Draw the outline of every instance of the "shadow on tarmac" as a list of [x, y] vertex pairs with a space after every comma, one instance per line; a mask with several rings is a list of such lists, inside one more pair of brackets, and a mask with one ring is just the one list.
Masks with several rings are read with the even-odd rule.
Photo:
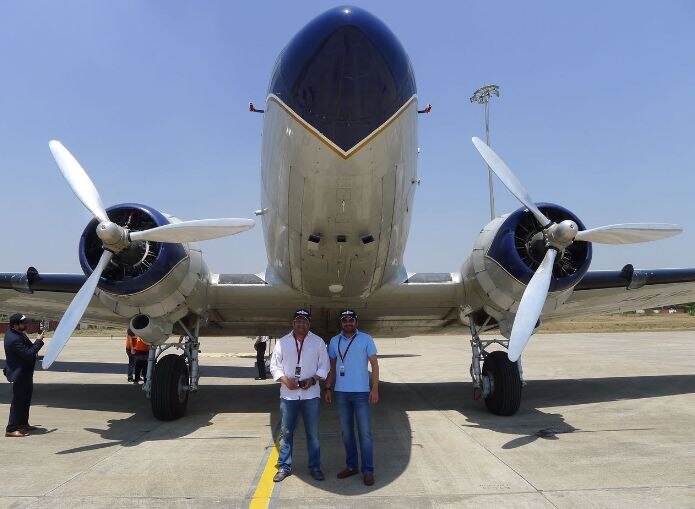
[[[100, 373], [105, 374], [122, 374], [125, 378], [126, 374], [126, 363], [107, 363], [85, 362], [74, 362], [56, 361], [50, 366], [50, 371], [55, 372], [81, 373], [94, 374]], [[206, 377], [237, 378], [253, 378], [257, 373], [256, 367], [247, 367], [200, 364], [201, 376]]]
[[[482, 428], [516, 436], [502, 446], [504, 450], [521, 447], [537, 440], [558, 440], [563, 433], [578, 432], [616, 432], [625, 430], [578, 430], [565, 421], [561, 414], [543, 412], [537, 408], [559, 407], [582, 404], [695, 393], [695, 375], [646, 376], [551, 380], [530, 380], [524, 389], [521, 410], [513, 417], [500, 417], [488, 413], [483, 402], [472, 400], [471, 382], [418, 383], [380, 383], [380, 403], [373, 407], [373, 430], [375, 441], [375, 460], [377, 483], [383, 487], [402, 474], [409, 462], [414, 442], [407, 412], [434, 410], [457, 411], [468, 421], [457, 424], [463, 428]], [[266, 436], [269, 442], [278, 422], [278, 386], [267, 382], [256, 385], [207, 385], [203, 378], [199, 392], [190, 398], [187, 416], [174, 422], [159, 422], [152, 417], [149, 402], [138, 387], [126, 383], [120, 384], [35, 384], [33, 404], [54, 408], [117, 412], [133, 414], [126, 418], [109, 420], [104, 429], [87, 428], [101, 438], [99, 443], [62, 451], [57, 454], [71, 454], [118, 445], [132, 446], [149, 441], [177, 439], [200, 439], [241, 440]], [[328, 479], [319, 485], [327, 491], [349, 495], [370, 492], [374, 489], [364, 486], [358, 476], [344, 481], [331, 480], [343, 466], [343, 453], [335, 405], [322, 405], [322, 460]], [[271, 422], [252, 436], [187, 436], [212, 424], [211, 419], [219, 413], [269, 413]], [[122, 364], [57, 362], [53, 365], [60, 371], [94, 373], [121, 373]], [[303, 425], [299, 423], [295, 438], [295, 475], [315, 486], [306, 469], [306, 452]], [[205, 366], [203, 376], [221, 376], [217, 373], [253, 375], [254, 369], [222, 366]], [[0, 402], [7, 405], [11, 399], [11, 386], [4, 383], [0, 388]]]

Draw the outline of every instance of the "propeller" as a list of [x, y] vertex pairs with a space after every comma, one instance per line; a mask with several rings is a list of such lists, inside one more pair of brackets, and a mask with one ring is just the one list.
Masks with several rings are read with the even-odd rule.
[[236, 234], [247, 230], [253, 227], [255, 223], [253, 219], [231, 218], [215, 219], [193, 220], [170, 224], [142, 231], [132, 232], [128, 235], [131, 241], [148, 241], [181, 243], [203, 241]]
[[604, 244], [629, 244], [664, 239], [681, 233], [683, 228], [674, 224], [650, 223], [632, 223], [609, 225], [580, 231], [575, 221], [567, 220], [556, 223], [547, 218], [538, 208], [527, 191], [508, 166], [490, 147], [477, 137], [473, 137], [472, 142], [488, 165], [512, 194], [531, 212], [541, 226], [547, 250], [541, 264], [532, 277], [523, 294], [517, 310], [509, 341], [508, 356], [512, 362], [517, 361], [526, 345], [539, 319], [548, 294], [554, 262], [558, 254], [562, 255], [565, 249], [575, 241], [592, 242]]
[[44, 370], [50, 367], [62, 350], [81, 319], [86, 309], [90, 302], [103, 271], [111, 259], [114, 254], [109, 251], [104, 251], [101, 256], [97, 266], [75, 296], [61, 319], [48, 346], [42, 361], [42, 366]]
[[59, 323], [42, 362], [43, 369], [49, 368], [62, 350], [82, 317], [90, 302], [102, 274], [114, 255], [126, 248], [134, 241], [148, 241], [170, 243], [178, 243], [202, 241], [233, 235], [250, 229], [256, 224], [253, 219], [233, 218], [209, 219], [185, 221], [134, 232], [110, 221], [98, 191], [86, 172], [77, 160], [62, 143], [52, 139], [49, 143], [49, 148], [61, 173], [76, 196], [98, 221], [96, 232], [103, 244], [104, 250], [95, 269], [73, 299]]

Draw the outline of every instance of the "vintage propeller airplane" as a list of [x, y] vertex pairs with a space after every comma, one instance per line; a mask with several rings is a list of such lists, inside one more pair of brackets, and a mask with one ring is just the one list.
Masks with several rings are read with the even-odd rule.
[[[254, 220], [233, 218], [181, 221], [143, 204], [125, 203], [105, 209], [94, 183], [69, 151], [58, 140], [48, 143], [54, 159], [73, 192], [94, 217], [82, 234], [78, 251], [83, 274], [40, 273], [32, 267], [25, 273], [0, 273], [0, 309], [47, 317], [63, 316], [42, 360], [44, 369], [51, 367], [80, 321], [128, 326], [151, 346], [145, 390], [157, 418], [167, 420], [184, 416], [189, 394], [198, 389], [200, 336], [284, 334], [292, 311], [300, 306], [312, 307], [313, 329], [325, 337], [336, 328], [338, 310], [348, 305], [358, 310], [363, 328], [378, 337], [402, 337], [415, 334], [471, 334], [473, 388], [492, 413], [509, 416], [519, 409], [522, 390], [520, 355], [543, 319], [632, 310], [695, 300], [695, 268], [640, 271], [628, 265], [617, 271], [590, 271], [591, 243], [624, 244], [664, 239], [682, 231], [671, 224], [620, 224], [587, 229], [575, 214], [557, 204], [535, 203], [520, 182], [498, 155], [477, 137], [472, 142], [494, 173], [523, 205], [516, 211], [496, 218], [483, 228], [460, 272], [409, 274], [402, 263], [417, 184], [417, 132], [418, 100], [411, 62], [397, 38], [381, 21], [358, 7], [338, 7], [319, 16], [298, 33], [282, 51], [273, 70], [264, 111], [262, 153], [262, 219], [268, 259], [267, 270], [258, 274], [215, 274], [208, 271], [196, 242], [240, 233], [254, 226]], [[479, 333], [493, 330], [510, 339], [482, 340]], [[181, 355], [161, 355], [170, 348], [181, 349]], [[509, 350], [487, 351], [493, 342]]]

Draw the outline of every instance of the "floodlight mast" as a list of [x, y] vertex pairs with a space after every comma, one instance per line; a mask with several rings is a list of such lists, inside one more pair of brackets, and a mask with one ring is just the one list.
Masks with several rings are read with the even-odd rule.
[[[486, 144], [490, 147], [489, 122], [489, 101], [492, 95], [499, 97], [500, 93], [499, 85], [490, 84], [482, 87], [475, 91], [473, 95], [470, 98], [470, 102], [484, 105], [486, 140]], [[489, 192], [490, 214], [491, 220], [496, 217], [495, 211], [493, 185], [493, 174], [491, 169], [488, 164], [488, 180]]]

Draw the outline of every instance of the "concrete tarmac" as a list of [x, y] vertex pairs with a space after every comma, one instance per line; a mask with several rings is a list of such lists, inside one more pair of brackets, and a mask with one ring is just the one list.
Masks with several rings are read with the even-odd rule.
[[[376, 485], [365, 487], [358, 476], [339, 481], [334, 475], [345, 465], [335, 406], [322, 406], [322, 460], [327, 479], [317, 483], [306, 472], [306, 450], [301, 423], [295, 436], [295, 474], [273, 488], [269, 507], [379, 507], [564, 507], [695, 507], [695, 332], [663, 333], [535, 335], [523, 358], [526, 385], [520, 412], [512, 417], [491, 416], [480, 401], [473, 401], [469, 374], [470, 350], [467, 338], [425, 337], [377, 340], [381, 368], [380, 403], [373, 408]], [[1, 469], [0, 507], [187, 507], [248, 507], [255, 492], [271, 448], [278, 419], [278, 386], [271, 381], [256, 381], [252, 357], [251, 340], [243, 338], [202, 338], [200, 392], [191, 396], [187, 416], [175, 422], [154, 421], [147, 401], [139, 388], [126, 383], [123, 340], [75, 337], [49, 372], [37, 370], [31, 421], [45, 429], [27, 438], [0, 438]], [[8, 416], [11, 385], [0, 385], [0, 416]]]

